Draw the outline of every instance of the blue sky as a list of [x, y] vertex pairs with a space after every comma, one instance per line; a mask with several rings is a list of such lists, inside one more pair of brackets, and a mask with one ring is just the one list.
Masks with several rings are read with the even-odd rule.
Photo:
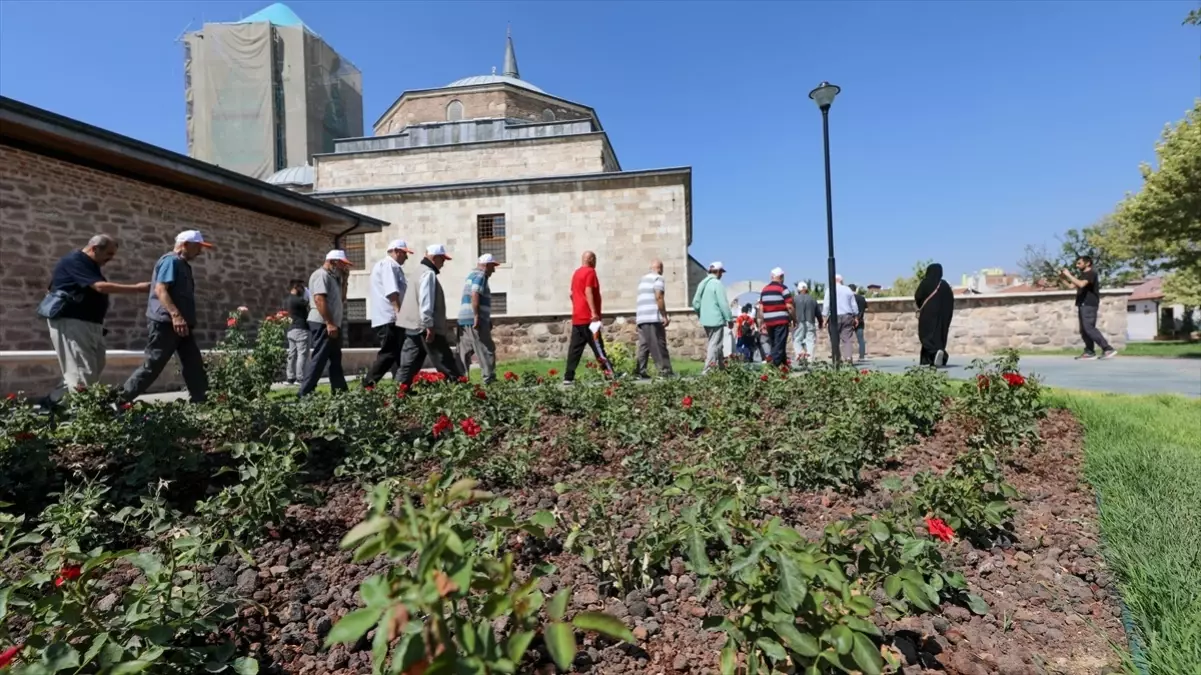
[[[1055, 233], [1092, 223], [1139, 185], [1138, 163], [1153, 160], [1153, 144], [1165, 123], [1180, 119], [1201, 93], [1201, 29], [1180, 26], [1194, 2], [849, 2], [761, 3], [609, 2], [474, 3], [288, 2], [302, 19], [363, 71], [367, 126], [404, 90], [434, 87], [502, 65], [505, 25], [511, 21], [522, 76], [550, 93], [595, 107], [625, 170], [687, 165], [693, 167], [694, 256], [704, 262], [721, 258], [735, 279], [765, 278], [770, 267], [782, 265], [792, 280], [825, 275], [825, 216], [820, 115], [806, 95], [822, 79], [844, 87], [831, 112], [835, 231], [837, 262], [849, 281], [887, 283], [923, 258], [937, 258], [952, 276], [987, 266], [1013, 267], [1026, 243], [1055, 245]], [[207, 21], [237, 20], [268, 2], [24, 2], [0, 1], [0, 93], [177, 151], [185, 151], [182, 51], [175, 38]]]

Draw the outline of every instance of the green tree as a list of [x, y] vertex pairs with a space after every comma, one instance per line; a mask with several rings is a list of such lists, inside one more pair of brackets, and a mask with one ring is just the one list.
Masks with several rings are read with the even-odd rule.
[[816, 282], [814, 279], [811, 278], [803, 280], [808, 287], [810, 293], [814, 298], [819, 303], [824, 301], [824, 296], [826, 284], [821, 282]]
[[1145, 276], [1145, 267], [1128, 256], [1123, 257], [1110, 242], [1115, 224], [1112, 216], [1107, 216], [1094, 225], [1080, 229], [1070, 229], [1058, 237], [1059, 250], [1051, 254], [1045, 246], [1026, 246], [1024, 255], [1018, 264], [1020, 273], [1032, 284], [1067, 288], [1067, 284], [1060, 275], [1060, 271], [1065, 268], [1072, 269], [1072, 265], [1079, 256], [1089, 256], [1092, 260], [1100, 281], [1105, 286], [1120, 286], [1136, 282]]
[[1119, 256], [1139, 261], [1150, 269], [1168, 272], [1164, 290], [1172, 289], [1171, 301], [1192, 304], [1201, 304], [1201, 295], [1197, 291], [1201, 277], [1201, 97], [1180, 123], [1166, 127], [1156, 148], [1157, 168], [1144, 163], [1140, 168], [1144, 182], [1139, 192], [1126, 196], [1115, 214], [1115, 227], [1104, 237], [1104, 244]]
[[1201, 8], [1198, 8], [1191, 11], [1186, 17], [1182, 25], [1190, 25], [1201, 26]]
[[935, 262], [931, 259], [916, 261], [913, 268], [913, 274], [910, 276], [899, 277], [893, 282], [892, 286], [885, 295], [892, 297], [905, 297], [914, 295], [918, 286], [924, 278], [927, 267]]

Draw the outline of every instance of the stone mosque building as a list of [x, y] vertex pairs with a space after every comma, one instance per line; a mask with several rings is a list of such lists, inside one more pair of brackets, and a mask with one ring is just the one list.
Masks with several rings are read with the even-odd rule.
[[[450, 305], [456, 304], [461, 282], [480, 254], [491, 253], [502, 261], [491, 281], [499, 337], [505, 325], [522, 324], [521, 333], [553, 336], [570, 310], [569, 281], [584, 249], [597, 252], [606, 315], [633, 314], [638, 280], [654, 257], [664, 260], [668, 309], [688, 307], [692, 289], [705, 272], [687, 253], [692, 237], [690, 167], [625, 171], [594, 108], [546, 92], [521, 77], [511, 36], [507, 39], [502, 73], [470, 76], [437, 88], [404, 91], [373, 125], [373, 136], [335, 140], [333, 152], [314, 156], [312, 168], [290, 167], [267, 180], [391, 224], [378, 232], [347, 238], [346, 247], [357, 268], [351, 275], [348, 292], [350, 320], [367, 320], [368, 272], [392, 238], [404, 238], [419, 252], [430, 243], [444, 243], [453, 257], [441, 275]], [[557, 339], [542, 338], [543, 348], [514, 346], [509, 355], [558, 355]], [[372, 345], [375, 338], [362, 325], [350, 327], [351, 344]], [[683, 338], [688, 321], [678, 329]]]

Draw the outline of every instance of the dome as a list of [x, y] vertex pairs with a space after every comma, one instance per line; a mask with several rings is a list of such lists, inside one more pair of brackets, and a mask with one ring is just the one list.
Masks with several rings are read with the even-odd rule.
[[448, 88], [500, 83], [505, 83], [524, 88], [539, 93], [546, 93], [538, 87], [526, 81], [514, 77], [492, 74], [494, 75], [482, 75], [463, 78], [450, 83], [446, 87]]
[[265, 182], [276, 185], [306, 185], [311, 186], [314, 182], [314, 171], [312, 165], [307, 165], [290, 167], [278, 171], [265, 179]]

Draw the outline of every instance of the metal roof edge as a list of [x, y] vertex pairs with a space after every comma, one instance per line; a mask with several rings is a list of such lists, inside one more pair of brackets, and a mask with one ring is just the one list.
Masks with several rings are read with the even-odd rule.
[[562, 142], [566, 139], [578, 139], [602, 136], [610, 146], [606, 131], [593, 131], [578, 134], [566, 134], [551, 136], [539, 136], [482, 140], [453, 143], [443, 143], [396, 148], [386, 148], [313, 154], [313, 158], [348, 157], [359, 155], [366, 155], [393, 152], [397, 153], [422, 150], [440, 150], [461, 147], [474, 147], [491, 144], [496, 145], [507, 143], [517, 143], [537, 140]]
[[[387, 222], [305, 195], [187, 156], [7, 97], [0, 95], [0, 121], [6, 122], [0, 129], [0, 137], [23, 138], [17, 129], [22, 127], [58, 137], [69, 144], [87, 145], [101, 152], [130, 157], [197, 180], [236, 191], [263, 201], [264, 208], [274, 205], [301, 210], [343, 223], [355, 223], [355, 230], [364, 231], [361, 225], [382, 229]], [[189, 192], [182, 187], [163, 183], [161, 176], [137, 169], [131, 171], [142, 180], [181, 192]], [[293, 219], [267, 210], [268, 215]]]

